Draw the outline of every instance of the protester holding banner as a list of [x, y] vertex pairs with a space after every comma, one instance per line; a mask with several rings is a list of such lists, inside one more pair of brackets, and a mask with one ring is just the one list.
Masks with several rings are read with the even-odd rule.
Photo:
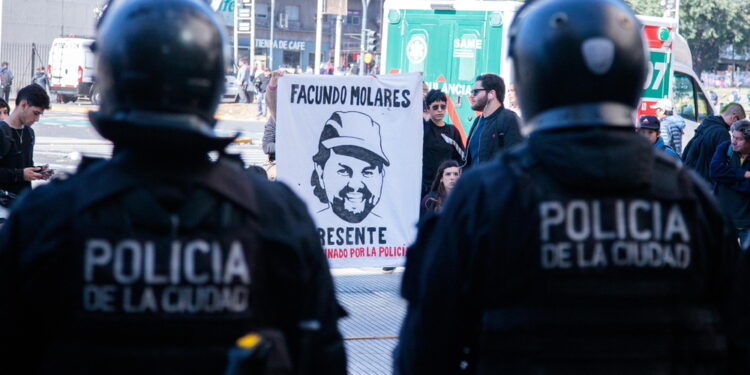
[[421, 78], [418, 73], [396, 75], [372, 76], [323, 76], [287, 75], [278, 79], [276, 148], [278, 179], [288, 184], [305, 200], [316, 222], [321, 243], [333, 267], [402, 266], [407, 245], [413, 241], [419, 216], [421, 155], [418, 151], [423, 138], [423, 127], [419, 125], [422, 100], [420, 93]]
[[460, 134], [456, 127], [444, 121], [447, 105], [447, 98], [444, 92], [437, 90], [432, 90], [427, 93], [425, 101], [430, 119], [424, 122], [422, 182], [421, 196], [425, 196], [430, 190], [431, 184], [440, 165], [447, 160], [454, 160], [460, 165], [464, 164], [465, 155], [465, 151]]
[[423, 80], [422, 85], [422, 89], [423, 107], [423, 111], [422, 116], [424, 121], [428, 121], [430, 119], [430, 115], [428, 111], [426, 99], [427, 93], [429, 92], [429, 88]]
[[267, 88], [266, 100], [268, 113], [270, 117], [276, 117], [277, 90], [278, 86], [278, 79], [284, 75], [285, 71], [281, 70], [277, 70], [272, 72]]
[[445, 201], [452, 190], [461, 174], [461, 169], [458, 162], [454, 160], [449, 160], [442, 163], [439, 167], [431, 184], [430, 191], [423, 197], [420, 207], [420, 217], [424, 217], [427, 213], [439, 213], [442, 208]]
[[275, 162], [276, 115], [277, 89], [279, 77], [283, 76], [285, 72], [282, 69], [272, 72], [265, 97], [269, 116], [265, 125], [262, 143], [263, 152], [266, 153], [270, 162]]

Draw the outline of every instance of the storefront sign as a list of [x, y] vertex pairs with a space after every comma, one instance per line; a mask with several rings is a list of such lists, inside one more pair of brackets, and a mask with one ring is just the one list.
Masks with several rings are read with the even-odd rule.
[[[304, 51], [306, 48], [306, 43], [308, 43], [304, 41], [288, 40], [277, 40], [279, 39], [273, 41], [273, 48], [286, 50], [299, 51]], [[255, 44], [256, 48], [269, 48], [270, 43], [270, 39], [262, 39], [258, 38], [260, 39], [256, 39]]]

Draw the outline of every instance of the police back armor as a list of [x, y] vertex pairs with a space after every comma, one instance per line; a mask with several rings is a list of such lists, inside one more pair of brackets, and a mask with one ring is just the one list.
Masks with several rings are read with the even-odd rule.
[[[742, 317], [746, 314], [748, 257], [738, 249], [737, 240], [707, 191], [689, 171], [650, 149], [648, 143], [631, 132], [595, 129], [583, 132], [533, 132], [528, 146], [504, 156], [501, 160], [462, 177], [439, 220], [425, 225], [415, 246], [409, 251], [403, 291], [410, 304], [397, 363], [405, 373], [457, 373], [463, 360], [470, 374], [566, 374], [570, 373], [609, 374], [725, 373], [747, 369], [747, 329]], [[612, 169], [576, 176], [576, 170], [596, 172], [599, 161], [591, 159], [587, 168], [581, 168], [582, 162], [596, 155]], [[603, 143], [587, 153], [579, 147], [598, 138]], [[629, 156], [614, 162], [625, 151]], [[608, 146], [613, 153], [600, 152]]]
[[246, 177], [238, 164], [224, 160], [214, 164], [206, 162], [178, 167], [165, 175], [164, 168], [154, 169], [127, 152], [121, 152], [110, 162], [98, 162], [68, 181], [36, 189], [24, 199], [8, 223], [0, 244], [0, 261], [4, 306], [1, 310], [5, 351], [30, 360], [24, 364], [41, 373], [106, 373], [221, 374], [226, 366], [227, 351], [242, 334], [268, 328], [282, 334], [292, 363], [279, 373], [345, 373], [345, 358], [336, 323], [341, 311], [335, 300], [327, 264], [304, 205], [284, 186]]

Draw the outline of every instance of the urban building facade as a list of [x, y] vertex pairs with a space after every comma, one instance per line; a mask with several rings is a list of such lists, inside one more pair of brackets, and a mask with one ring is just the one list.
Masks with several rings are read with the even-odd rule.
[[[63, 36], [92, 37], [95, 33], [95, 25], [100, 12], [110, 0], [0, 0], [0, 61], [7, 61], [16, 77], [13, 87], [13, 92], [31, 82], [34, 67], [47, 66], [49, 50], [54, 39]], [[317, 0], [255, 0], [256, 39], [255, 60], [261, 64], [277, 69], [281, 67], [294, 68], [298, 66], [304, 71], [309, 67], [313, 69], [315, 58], [315, 41]], [[342, 19], [340, 67], [356, 64], [360, 51], [360, 36], [363, 19], [362, 0], [349, 0], [347, 13]], [[336, 15], [324, 15], [321, 46], [322, 60], [334, 62]], [[205, 0], [213, 6], [227, 30], [229, 49], [233, 48], [234, 16], [234, 0]], [[383, 0], [369, 0], [366, 27], [380, 33]], [[249, 57], [250, 33], [240, 34], [238, 46], [240, 56]], [[273, 48], [271, 48], [271, 30], [273, 26]], [[252, 1], [238, 0], [244, 6]]]
[[8, 61], [10, 69], [15, 73], [15, 79], [12, 87], [11, 98], [15, 97], [15, 91], [26, 85], [31, 83], [33, 68], [40, 66], [47, 66], [49, 50], [54, 38], [62, 36], [80, 36], [89, 37], [94, 35], [98, 12], [108, 0], [0, 0], [0, 61]]
[[[255, 52], [254, 62], [274, 69], [283, 68], [318, 69], [314, 66], [315, 56], [315, 47], [317, 0], [255, 0], [255, 25], [256, 29]], [[347, 14], [342, 17], [341, 46], [341, 66], [354, 64], [360, 53], [360, 36], [364, 13], [361, 0], [349, 0]], [[334, 60], [336, 24], [337, 17], [333, 15], [325, 15], [323, 19], [321, 51], [323, 62]], [[233, 44], [234, 20], [234, 0], [214, 0], [212, 4], [227, 28], [230, 37], [229, 41]], [[381, 26], [383, 0], [369, 0], [366, 28], [379, 31]], [[244, 31], [240, 35], [238, 43], [239, 57], [249, 57], [250, 49], [250, 35], [241, 28], [237, 28]], [[240, 7], [250, 8], [252, 0], [237, 0]], [[273, 48], [271, 48], [271, 29], [273, 29]]]

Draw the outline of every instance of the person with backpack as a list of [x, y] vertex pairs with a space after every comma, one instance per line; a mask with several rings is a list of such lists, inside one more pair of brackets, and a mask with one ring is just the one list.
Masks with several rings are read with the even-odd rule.
[[9, 95], [11, 91], [12, 83], [13, 85], [14, 76], [13, 72], [9, 68], [9, 62], [2, 62], [0, 65], [0, 88], [2, 88], [2, 98], [7, 102], [9, 102]]
[[44, 67], [37, 67], [36, 72], [32, 78], [32, 83], [36, 84], [40, 86], [46, 90], [44, 91], [48, 91], [49, 82], [47, 73], [45, 71]]

